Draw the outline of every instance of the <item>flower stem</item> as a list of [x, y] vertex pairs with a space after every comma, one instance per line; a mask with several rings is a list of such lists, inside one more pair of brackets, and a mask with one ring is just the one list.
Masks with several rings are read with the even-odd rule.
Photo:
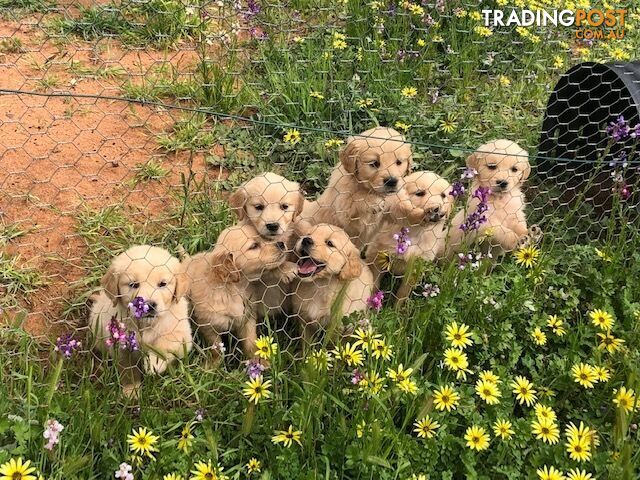
[[53, 373], [49, 381], [47, 395], [45, 404], [50, 408], [52, 399], [60, 378], [62, 370], [64, 359], [60, 357]]

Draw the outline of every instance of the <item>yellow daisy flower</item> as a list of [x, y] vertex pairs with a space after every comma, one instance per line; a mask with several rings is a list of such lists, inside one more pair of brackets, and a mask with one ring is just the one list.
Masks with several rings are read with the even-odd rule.
[[380, 393], [385, 387], [384, 379], [376, 372], [369, 372], [360, 380], [359, 385], [361, 391], [366, 391], [372, 395], [376, 395]]
[[271, 393], [269, 389], [271, 385], [271, 381], [267, 380], [265, 381], [262, 375], [260, 375], [255, 378], [249, 380], [245, 382], [245, 387], [243, 390], [243, 395], [248, 398], [249, 402], [253, 402], [254, 404], [258, 404], [262, 399], [266, 399], [270, 397]]
[[366, 351], [370, 351], [373, 345], [374, 340], [382, 338], [380, 334], [375, 334], [371, 326], [368, 326], [364, 328], [358, 328], [350, 337], [356, 339], [353, 345], [355, 347], [359, 347]]
[[178, 441], [178, 449], [183, 451], [186, 455], [193, 443], [192, 441], [194, 437], [192, 431], [193, 423], [188, 423], [183, 427], [180, 438]]
[[546, 420], [553, 421], [557, 418], [555, 413], [553, 409], [547, 406], [538, 403], [535, 405], [534, 410], [536, 417], [540, 420]]
[[613, 402], [618, 408], [622, 409], [627, 413], [631, 413], [636, 407], [636, 402], [635, 393], [633, 389], [628, 389], [623, 386], [618, 389], [614, 390], [614, 397]]
[[564, 322], [555, 315], [549, 315], [547, 322], [548, 327], [552, 328], [553, 333], [561, 337], [565, 335], [566, 331], [564, 328]]
[[414, 431], [419, 438], [425, 438], [430, 439], [434, 437], [438, 428], [440, 427], [440, 424], [428, 415], [414, 423]]
[[171, 473], [169, 474], [165, 474], [162, 479], [163, 480], [184, 480], [184, 477], [181, 475], [175, 473]]
[[439, 130], [446, 134], [452, 133], [456, 131], [458, 127], [457, 116], [453, 114], [449, 114], [446, 119], [440, 120], [439, 125]]
[[256, 355], [263, 359], [271, 359], [276, 353], [278, 347], [274, 340], [271, 336], [261, 336], [256, 340], [255, 344], [257, 348]]
[[227, 478], [221, 474], [221, 467], [217, 466], [212, 466], [211, 461], [209, 461], [206, 463], [200, 461], [194, 464], [195, 470], [192, 470], [190, 480], [222, 480]]
[[255, 473], [260, 473], [261, 471], [261, 462], [255, 458], [251, 458], [247, 464], [246, 465], [247, 472], [250, 474]]
[[491, 405], [495, 405], [500, 403], [501, 392], [500, 391], [495, 383], [478, 380], [475, 387], [475, 390], [478, 396], [488, 404]]
[[358, 349], [354, 344], [353, 346], [348, 342], [342, 346], [337, 348], [334, 352], [337, 358], [339, 358], [349, 366], [360, 366], [363, 362], [363, 358], [362, 351]]
[[407, 133], [412, 126], [411, 124], [408, 124], [404, 122], [398, 121], [394, 123], [394, 126], [395, 128], [403, 132], [403, 133]]
[[512, 391], [521, 405], [525, 403], [530, 406], [535, 402], [536, 398], [536, 391], [533, 384], [525, 377], [521, 376], [516, 376], [514, 381], [511, 383]]
[[516, 259], [516, 264], [524, 266], [526, 268], [533, 268], [537, 261], [540, 255], [540, 250], [533, 246], [527, 246], [521, 248], [515, 253]]
[[597, 333], [597, 336], [601, 339], [597, 349], [606, 350], [608, 353], [613, 354], [620, 349], [625, 340], [617, 338], [611, 334], [609, 330], [604, 333]]
[[532, 422], [532, 433], [537, 437], [535, 438], [541, 440], [546, 443], [553, 444], [558, 443], [559, 439], [559, 430], [558, 426], [554, 421], [546, 419], [537, 419]]
[[482, 37], [487, 37], [492, 36], [494, 32], [491, 28], [484, 26], [480, 25], [476, 25], [473, 29], [475, 33]]
[[325, 147], [331, 148], [338, 147], [344, 144], [344, 141], [340, 139], [329, 139], [325, 144], [324, 143]]
[[609, 262], [613, 261], [612, 260], [612, 257], [607, 253], [604, 251], [597, 248], [595, 248], [595, 252], [598, 257], [604, 261]]
[[325, 98], [319, 91], [317, 91], [313, 90], [309, 92], [309, 96], [312, 98], [318, 99], [321, 100]]
[[295, 442], [302, 446], [300, 439], [303, 432], [294, 430], [292, 425], [290, 425], [287, 431], [275, 431], [276, 435], [272, 436], [272, 443], [276, 444], [281, 443], [288, 448]]
[[542, 468], [537, 470], [537, 474], [540, 480], [565, 480], [565, 478], [561, 471], [557, 470], [554, 466], [548, 467], [546, 465]]
[[22, 457], [19, 457], [17, 460], [13, 458], [0, 466], [0, 480], [36, 480], [36, 476], [31, 474], [37, 469], [31, 466], [31, 462], [28, 460], [23, 463]]
[[586, 471], [578, 469], [571, 469], [567, 474], [567, 480], [594, 480], [594, 479], [591, 473], [587, 473]]
[[153, 459], [153, 453], [158, 451], [155, 446], [158, 441], [159, 437], [155, 436], [152, 431], [140, 426], [137, 432], [134, 428], [131, 435], [128, 435], [127, 439], [131, 452], [138, 455], [145, 455]]
[[446, 409], [448, 411], [455, 410], [459, 403], [460, 397], [458, 393], [454, 390], [452, 386], [447, 385], [440, 388], [434, 392], [434, 404], [437, 410], [442, 411]]
[[473, 425], [466, 430], [464, 438], [467, 442], [466, 444], [470, 449], [475, 450], [481, 451], [487, 449], [489, 446], [489, 437], [484, 428], [477, 426]]
[[506, 88], [507, 87], [511, 86], [511, 81], [508, 77], [504, 75], [500, 75], [498, 78], [498, 81], [500, 85]]
[[294, 128], [295, 129], [288, 129], [283, 138], [284, 142], [289, 143], [293, 145], [297, 144], [300, 140], [301, 139], [301, 135], [299, 131], [298, 130]]
[[507, 441], [509, 439], [516, 433], [512, 428], [512, 422], [505, 420], [498, 420], [493, 424], [493, 428], [495, 436]]
[[599, 366], [594, 367], [594, 369], [599, 383], [600, 382], [607, 382], [611, 378], [611, 374], [609, 370], [607, 368], [600, 366]]
[[482, 371], [479, 375], [479, 379], [484, 382], [487, 382], [492, 383], [497, 385], [500, 381], [499, 377], [496, 375], [490, 370], [484, 370], [486, 371]]
[[396, 369], [388, 369], [387, 376], [396, 383], [400, 383], [408, 379], [414, 370], [411, 368], [404, 369], [403, 364], [399, 364]]
[[542, 331], [540, 327], [536, 327], [531, 333], [531, 336], [535, 344], [539, 345], [540, 346], [544, 346], [547, 342], [547, 338], [546, 334]]
[[384, 340], [378, 339], [373, 340], [372, 356], [377, 359], [383, 359], [387, 361], [391, 360], [392, 356], [392, 350], [391, 346], [387, 344]]
[[426, 41], [423, 39], [418, 39], [417, 42], [417, 46], [421, 48], [425, 46], [426, 46]]
[[605, 311], [600, 309], [596, 309], [588, 313], [594, 326], [598, 327], [602, 330], [607, 331], [611, 330], [615, 322], [615, 321], [612, 315]]
[[469, 365], [467, 355], [461, 350], [457, 348], [448, 348], [444, 353], [444, 362], [446, 366], [450, 369], [454, 371], [463, 370], [467, 369]]
[[416, 87], [406, 87], [401, 90], [401, 95], [406, 98], [413, 98], [417, 95], [418, 91]]
[[463, 349], [473, 344], [473, 340], [471, 338], [471, 333], [468, 326], [463, 323], [458, 326], [457, 322], [454, 321], [446, 327], [445, 331], [447, 340], [455, 347]]
[[588, 389], [593, 388], [595, 383], [598, 381], [598, 378], [594, 368], [590, 365], [585, 363], [580, 363], [572, 367], [572, 373], [575, 382]]
[[587, 439], [579, 437], [569, 437], [565, 446], [570, 458], [575, 461], [582, 462], [590, 460], [591, 456], [590, 444]]
[[331, 353], [324, 349], [317, 350], [313, 350], [307, 358], [306, 363], [310, 364], [314, 369], [321, 371], [327, 371], [332, 365], [332, 357]]

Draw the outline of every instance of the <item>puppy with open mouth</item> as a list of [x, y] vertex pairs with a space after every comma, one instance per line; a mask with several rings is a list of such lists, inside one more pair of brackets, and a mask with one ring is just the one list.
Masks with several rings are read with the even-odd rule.
[[297, 260], [297, 278], [291, 282], [291, 313], [299, 319], [302, 327], [304, 340], [309, 343], [316, 331], [328, 328], [331, 319], [330, 315], [332, 306], [344, 290], [344, 296], [341, 300], [340, 317], [367, 309], [367, 299], [371, 296], [373, 289], [373, 274], [360, 257], [359, 251], [342, 228], [324, 223], [309, 227], [301, 236], [294, 247], [294, 253]]
[[147, 245], [133, 246], [115, 258], [102, 279], [102, 289], [94, 296], [89, 318], [89, 322], [94, 338], [94, 348], [112, 356], [115, 350], [124, 347], [117, 357], [125, 374], [123, 386], [125, 393], [135, 393], [141, 380], [141, 372], [138, 365], [142, 355], [144, 372], [162, 374], [171, 362], [184, 356], [192, 347], [192, 336], [189, 318], [188, 303], [185, 297], [189, 287], [189, 281], [178, 259], [162, 248]]
[[406, 267], [406, 260], [412, 257], [419, 257], [431, 262], [443, 257], [445, 253], [446, 225], [452, 210], [453, 198], [450, 194], [451, 186], [448, 181], [437, 174], [429, 171], [419, 171], [408, 175], [398, 194], [388, 200], [389, 211], [367, 251], [367, 262], [373, 268], [378, 286], [384, 270], [390, 269], [394, 275], [404, 275]]

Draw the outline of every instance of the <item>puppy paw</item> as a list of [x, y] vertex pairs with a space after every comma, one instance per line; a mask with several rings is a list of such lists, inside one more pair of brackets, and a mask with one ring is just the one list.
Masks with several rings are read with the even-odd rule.
[[289, 283], [294, 280], [297, 276], [297, 267], [295, 263], [291, 262], [284, 262], [280, 267], [280, 279], [286, 283]]
[[123, 394], [126, 398], [134, 400], [138, 398], [140, 391], [141, 387], [141, 383], [130, 383], [122, 385], [122, 390]]
[[148, 358], [146, 359], [145, 364], [145, 371], [148, 373], [158, 374], [162, 374], [167, 369], [168, 365], [168, 361], [163, 359], [158, 356], [154, 354], [150, 354]]
[[529, 226], [528, 233], [528, 237], [530, 237], [534, 243], [538, 244], [541, 240], [543, 235], [543, 233], [540, 227], [536, 224]]

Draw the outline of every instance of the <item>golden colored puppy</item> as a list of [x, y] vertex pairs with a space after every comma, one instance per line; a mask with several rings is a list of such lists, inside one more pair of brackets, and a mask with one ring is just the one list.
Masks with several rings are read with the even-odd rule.
[[314, 331], [321, 327], [325, 328], [329, 325], [331, 307], [338, 297], [342, 289], [346, 288], [341, 310], [342, 316], [367, 309], [367, 301], [373, 290], [373, 274], [360, 258], [359, 252], [344, 230], [336, 226], [327, 224], [320, 224], [311, 227], [297, 242], [294, 251], [297, 258], [297, 279], [292, 282], [292, 313], [298, 317], [302, 325], [304, 338], [309, 341]]
[[[115, 258], [102, 280], [102, 289], [94, 298], [94, 302], [90, 311], [89, 322], [95, 337], [95, 347], [102, 351], [112, 353], [112, 348], [106, 344], [112, 337], [109, 327], [112, 317], [123, 323], [127, 331], [134, 331], [141, 351], [146, 357], [144, 363], [144, 370], [151, 373], [162, 373], [174, 359], [183, 357], [192, 347], [192, 337], [189, 318], [188, 303], [184, 296], [188, 290], [188, 280], [178, 259], [165, 250], [154, 246], [143, 245], [132, 247]], [[142, 297], [148, 306], [148, 311], [140, 318], [134, 318], [128, 305], [137, 297]], [[125, 391], [131, 391], [139, 381], [137, 377], [130, 385], [125, 385]]]
[[313, 224], [328, 223], [336, 225], [344, 229], [358, 249], [363, 249], [371, 239], [382, 218], [385, 197], [396, 193], [401, 186], [403, 177], [410, 173], [412, 162], [412, 152], [411, 147], [400, 133], [390, 128], [376, 127], [348, 139], [345, 147], [340, 154], [340, 163], [332, 172], [327, 188], [315, 202], [306, 202], [302, 217]]
[[286, 259], [285, 246], [283, 242], [266, 242], [251, 224], [242, 224], [227, 228], [220, 235], [216, 245], [212, 251], [200, 253], [185, 260], [186, 273], [191, 279], [190, 297], [195, 321], [208, 344], [217, 347], [220, 343], [222, 334], [233, 333], [241, 340], [243, 350], [246, 356], [251, 357], [255, 353], [256, 329], [256, 303], [262, 300], [260, 296], [263, 288], [262, 278], [270, 272], [278, 270]]
[[466, 233], [462, 227], [468, 215], [476, 210], [480, 202], [479, 198], [471, 197], [464, 210], [456, 215], [449, 230], [449, 234], [447, 252], [451, 254], [460, 251], [465, 245], [481, 239], [487, 242], [495, 256], [513, 250], [527, 237], [528, 231], [525, 213], [525, 198], [521, 190], [522, 183], [529, 177], [531, 169], [528, 159], [528, 153], [514, 142], [507, 140], [496, 140], [481, 146], [468, 157], [466, 163], [468, 168], [475, 169], [477, 173], [472, 182], [471, 193], [480, 187], [487, 189], [488, 193], [487, 209], [484, 215], [487, 219], [480, 224], [478, 229], [467, 229]]
[[273, 241], [287, 241], [292, 231], [292, 223], [302, 211], [304, 202], [304, 197], [300, 191], [299, 184], [288, 180], [281, 176], [274, 173], [268, 172], [249, 180], [239, 187], [229, 198], [229, 204], [238, 217], [241, 223], [251, 223], [263, 238]]
[[[450, 194], [451, 186], [447, 180], [430, 171], [420, 171], [408, 175], [404, 180], [404, 184], [398, 193], [388, 199], [389, 211], [367, 251], [367, 263], [373, 266], [377, 285], [382, 274], [381, 260], [391, 257], [396, 257], [391, 264], [393, 274], [403, 275], [407, 264], [404, 260], [413, 257], [419, 257], [429, 261], [444, 257], [447, 232], [446, 223], [453, 207], [453, 198]], [[409, 230], [399, 240], [393, 237], [400, 233], [403, 229]]]

